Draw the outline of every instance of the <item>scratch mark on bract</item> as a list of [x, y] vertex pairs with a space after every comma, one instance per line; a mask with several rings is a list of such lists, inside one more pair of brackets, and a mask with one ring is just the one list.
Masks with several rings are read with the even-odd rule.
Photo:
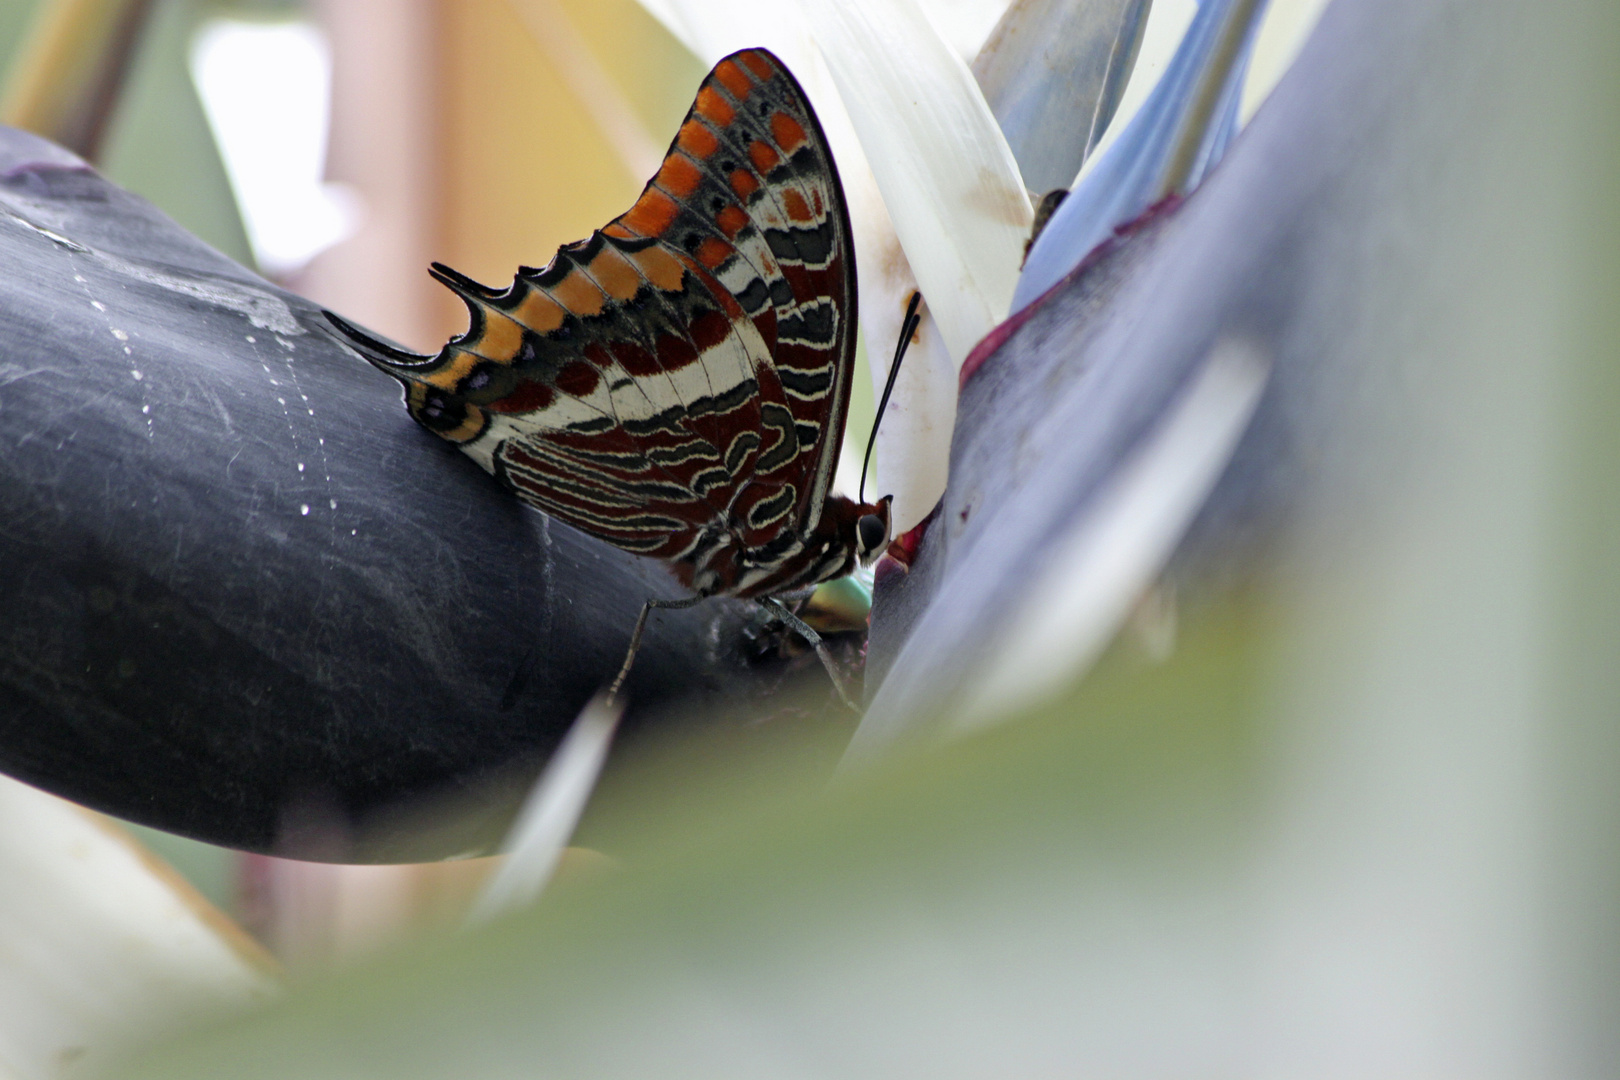
[[204, 281], [186, 278], [128, 261], [104, 252], [94, 252], [95, 256], [114, 270], [125, 275], [207, 303], [243, 314], [256, 327], [289, 337], [300, 336], [307, 332], [297, 321], [287, 303], [273, 294], [242, 283], [219, 280]]

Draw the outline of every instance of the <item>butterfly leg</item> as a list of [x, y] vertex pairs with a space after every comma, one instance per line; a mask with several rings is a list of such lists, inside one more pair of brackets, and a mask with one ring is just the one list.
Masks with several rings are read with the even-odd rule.
[[852, 710], [859, 712], [859, 708], [846, 688], [844, 679], [820, 635], [776, 598], [772, 597], [760, 597], [757, 602], [782, 618], [792, 630], [813, 647], [832, 681], [841, 700]]
[[680, 609], [694, 606], [706, 598], [700, 595], [680, 600], [663, 600], [651, 599], [644, 604], [637, 619], [622, 666], [609, 688], [606, 701], [610, 705], [617, 700], [618, 694], [632, 667], [649, 614], [654, 608], [671, 609]]

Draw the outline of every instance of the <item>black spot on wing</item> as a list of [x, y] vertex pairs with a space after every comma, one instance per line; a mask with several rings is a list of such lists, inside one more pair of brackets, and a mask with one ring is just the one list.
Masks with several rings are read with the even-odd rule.
[[728, 473], [734, 476], [738, 474], [747, 456], [760, 445], [761, 439], [757, 432], [746, 431], [738, 434], [727, 449], [724, 463]]
[[800, 450], [792, 414], [785, 407], [773, 402], [764, 402], [761, 406], [761, 418], [763, 426], [778, 433], [778, 437], [758, 459], [756, 469], [757, 473], [769, 473], [791, 462]]
[[714, 489], [728, 485], [732, 482], [732, 476], [730, 472], [722, 468], [713, 468], [699, 473], [692, 479], [692, 489], [700, 495], [705, 494]]
[[[760, 276], [754, 276], [746, 288], [735, 294], [742, 307], [751, 314], [757, 311], [767, 303], [773, 301], [772, 290]], [[778, 278], [783, 287], [791, 298], [791, 290], [785, 279]]]
[[623, 421], [621, 426], [629, 434], [636, 437], [646, 437], [661, 431], [684, 431], [680, 423], [690, 412], [685, 406], [676, 405], [643, 419], [628, 419]]
[[823, 155], [813, 141], [808, 141], [802, 145], [788, 158], [787, 163], [792, 175], [817, 180], [823, 179], [828, 172]]
[[764, 237], [770, 249], [778, 258], [814, 266], [825, 265], [829, 260], [836, 242], [836, 230], [830, 221], [814, 227], [775, 228], [763, 230]]
[[750, 378], [739, 381], [728, 389], [716, 395], [709, 395], [696, 399], [688, 408], [687, 415], [694, 416], [711, 414], [725, 414], [743, 406], [753, 399], [758, 393], [758, 381]]
[[644, 455], [655, 464], [666, 466], [678, 465], [696, 458], [716, 460], [715, 448], [705, 441], [696, 438], [686, 440], [673, 446], [648, 448]]
[[821, 368], [809, 372], [787, 367], [777, 367], [777, 374], [785, 390], [801, 398], [818, 398], [825, 394], [831, 385], [833, 374], [833, 367], [829, 364]]
[[569, 424], [566, 430], [572, 433], [581, 434], [591, 434], [609, 431], [618, 425], [618, 421], [612, 416], [601, 415]]
[[784, 485], [777, 494], [762, 500], [749, 509], [747, 516], [749, 525], [754, 528], [763, 528], [784, 516], [793, 505], [797, 497], [797, 492], [794, 485]]
[[801, 306], [796, 312], [778, 320], [778, 339], [825, 347], [834, 343], [837, 329], [837, 314], [834, 305], [828, 301], [817, 304]]

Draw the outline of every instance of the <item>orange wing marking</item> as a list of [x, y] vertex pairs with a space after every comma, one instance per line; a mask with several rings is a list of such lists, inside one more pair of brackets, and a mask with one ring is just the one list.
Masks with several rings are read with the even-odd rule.
[[746, 66], [763, 82], [770, 81], [776, 74], [776, 70], [768, 58], [757, 51], [750, 50], [741, 53], [736, 57]]
[[644, 276], [657, 287], [666, 292], [680, 291], [684, 285], [684, 269], [680, 262], [666, 250], [658, 247], [650, 247], [629, 257]]
[[647, 189], [637, 202], [620, 220], [624, 226], [642, 236], [661, 237], [670, 227], [678, 213], [678, 204], [663, 192], [655, 189]]
[[689, 154], [698, 159], [708, 159], [719, 146], [718, 138], [708, 127], [699, 122], [690, 120], [681, 127], [677, 139], [677, 145]]
[[735, 108], [710, 86], [706, 86], [701, 89], [693, 107], [699, 115], [722, 128], [729, 126], [735, 117]]
[[573, 314], [582, 318], [599, 314], [603, 309], [606, 296], [598, 286], [583, 274], [575, 272], [568, 274], [550, 290], [554, 298]]
[[655, 183], [678, 198], [686, 198], [696, 190], [702, 179], [702, 174], [694, 162], [681, 154], [671, 154], [664, 162], [655, 179]]
[[723, 263], [735, 253], [735, 248], [717, 238], [710, 237], [703, 240], [699, 246], [695, 257], [708, 269], [713, 270]]
[[790, 221], [798, 222], [807, 222], [815, 220], [815, 216], [810, 207], [798, 190], [789, 188], [782, 191], [782, 199]]
[[483, 330], [477, 341], [468, 343], [468, 347], [493, 360], [509, 363], [518, 352], [522, 343], [523, 327], [508, 316], [485, 306], [483, 310], [484, 320]]
[[565, 309], [544, 292], [531, 286], [528, 293], [512, 313], [512, 317], [518, 322], [540, 334], [548, 334], [561, 326], [566, 316]]
[[720, 211], [716, 218], [717, 223], [729, 239], [735, 239], [738, 233], [750, 223], [750, 218], [737, 204], [729, 204]]
[[641, 276], [622, 254], [610, 246], [604, 246], [597, 256], [588, 264], [588, 271], [602, 289], [612, 298], [621, 302], [633, 299], [642, 282]]
[[763, 176], [767, 176], [776, 166], [780, 159], [774, 149], [762, 141], [755, 140], [749, 147], [749, 155], [757, 171]]
[[806, 134], [802, 126], [788, 114], [778, 111], [771, 116], [770, 125], [773, 137], [784, 152], [791, 154], [806, 141]]
[[729, 59], [717, 65], [713, 72], [713, 77], [739, 102], [746, 100], [753, 88], [753, 84], [745, 72]]
[[454, 392], [462, 379], [484, 358], [475, 352], [457, 349], [443, 366], [423, 377], [425, 382], [445, 391]]

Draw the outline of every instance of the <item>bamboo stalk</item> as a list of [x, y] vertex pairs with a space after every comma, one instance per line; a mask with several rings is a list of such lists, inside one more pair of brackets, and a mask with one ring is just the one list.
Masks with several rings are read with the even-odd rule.
[[50, 0], [41, 7], [0, 98], [0, 122], [40, 133], [91, 161], [95, 161], [130, 68], [135, 49], [152, 8], [151, 0]]

